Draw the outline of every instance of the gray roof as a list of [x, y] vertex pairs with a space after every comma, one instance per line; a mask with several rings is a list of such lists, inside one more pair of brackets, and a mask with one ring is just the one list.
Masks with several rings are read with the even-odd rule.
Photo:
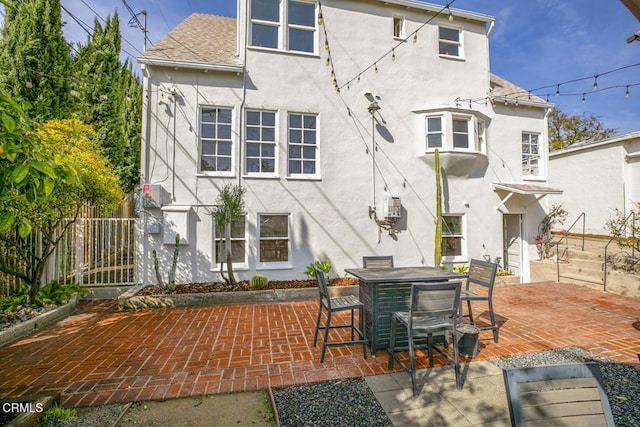
[[158, 41], [138, 59], [142, 64], [157, 61], [177, 61], [183, 63], [192, 63], [233, 66], [241, 65], [236, 54], [237, 23], [236, 18], [200, 13], [193, 13]]
[[547, 102], [541, 98], [537, 96], [494, 74], [491, 74], [490, 83], [492, 91], [491, 94], [495, 97], [512, 98], [516, 99], [520, 102], [542, 103], [547, 104]]

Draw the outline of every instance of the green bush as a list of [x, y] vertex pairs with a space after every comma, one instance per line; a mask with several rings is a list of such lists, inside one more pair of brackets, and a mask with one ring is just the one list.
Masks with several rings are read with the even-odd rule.
[[62, 426], [66, 425], [75, 420], [76, 416], [76, 410], [71, 408], [63, 408], [58, 406], [54, 406], [46, 411], [43, 416], [39, 418], [35, 425], [37, 427], [51, 427]]
[[81, 295], [86, 295], [90, 292], [83, 286], [76, 283], [62, 284], [55, 280], [49, 283], [38, 291], [35, 301], [37, 305], [50, 304], [63, 304], [67, 302], [73, 294], [78, 293]]
[[250, 288], [255, 289], [265, 289], [268, 285], [269, 281], [268, 281], [267, 277], [261, 274], [257, 274], [250, 278]]
[[463, 274], [467, 272], [468, 268], [469, 267], [465, 264], [461, 264], [453, 266], [452, 271], [458, 273]]
[[326, 260], [322, 261], [315, 261], [315, 263], [313, 263], [309, 264], [304, 272], [305, 275], [311, 278], [314, 278], [315, 276], [314, 266], [325, 273], [326, 274], [328, 278], [329, 273], [331, 269], [331, 264], [329, 260]]

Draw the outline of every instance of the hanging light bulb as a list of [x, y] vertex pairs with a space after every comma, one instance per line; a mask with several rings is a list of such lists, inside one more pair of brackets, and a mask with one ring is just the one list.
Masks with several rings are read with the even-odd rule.
[[448, 19], [451, 23], [454, 19], [454, 17], [448, 5], [447, 7], [448, 15]]
[[555, 95], [556, 97], [560, 95], [560, 93], [559, 89], [560, 85], [558, 83], [557, 88]]
[[377, 67], [377, 63], [374, 63], [374, 69], [377, 74], [379, 71]]
[[334, 78], [334, 82], [335, 80], [335, 73], [333, 68], [331, 71], [331, 77]]
[[327, 57], [325, 64], [327, 67], [330, 65], [330, 59], [331, 58]]
[[392, 53], [392, 61], [395, 61], [396, 60], [395, 51], [393, 48]]
[[630, 94], [629, 91], [629, 86], [626, 86], [625, 98], [626, 97], [628, 98]]
[[584, 105], [586, 101], [585, 97], [585, 94], [583, 92], [582, 96], [582, 100], [581, 100]]
[[329, 50], [329, 45], [328, 40], [325, 40], [325, 50]]
[[360, 83], [361, 79], [361, 77], [359, 74], [357, 78], [357, 83]]
[[417, 32], [414, 34], [413, 41], [414, 44], [417, 43], [418, 38], [417, 36]]
[[597, 90], [598, 88], [597, 80], [598, 76], [597, 74], [594, 78], [593, 89], [593, 90]]
[[324, 24], [323, 15], [321, 11], [318, 16], [318, 20], [317, 21], [319, 26], [322, 26]]

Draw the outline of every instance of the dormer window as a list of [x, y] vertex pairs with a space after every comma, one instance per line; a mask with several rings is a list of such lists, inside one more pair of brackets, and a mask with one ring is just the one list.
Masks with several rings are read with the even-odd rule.
[[295, 52], [313, 53], [317, 51], [316, 44], [316, 1], [300, 0], [251, 0], [250, 7], [251, 24], [250, 29], [250, 44], [254, 47], [273, 49]]

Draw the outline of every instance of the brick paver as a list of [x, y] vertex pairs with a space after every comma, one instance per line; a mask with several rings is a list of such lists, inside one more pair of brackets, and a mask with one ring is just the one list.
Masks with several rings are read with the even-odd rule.
[[[324, 364], [319, 364], [320, 348], [312, 345], [318, 302], [314, 301], [154, 309], [120, 313], [114, 301], [82, 302], [75, 315], [0, 349], [0, 398], [61, 392], [64, 406], [83, 406], [252, 390], [388, 373], [386, 350], [378, 351], [377, 357], [362, 359], [362, 346], [343, 346], [328, 348]], [[631, 325], [640, 319], [640, 299], [605, 293], [577, 286], [546, 282], [497, 288], [494, 293], [494, 306], [500, 325], [500, 343], [494, 344], [490, 330], [481, 333], [479, 360], [532, 351], [574, 346], [626, 363], [637, 363], [637, 355], [640, 351], [640, 332]], [[474, 305], [480, 321], [486, 317], [486, 305]], [[436, 366], [443, 363], [442, 358], [436, 358]], [[340, 335], [334, 329], [331, 336]]]

